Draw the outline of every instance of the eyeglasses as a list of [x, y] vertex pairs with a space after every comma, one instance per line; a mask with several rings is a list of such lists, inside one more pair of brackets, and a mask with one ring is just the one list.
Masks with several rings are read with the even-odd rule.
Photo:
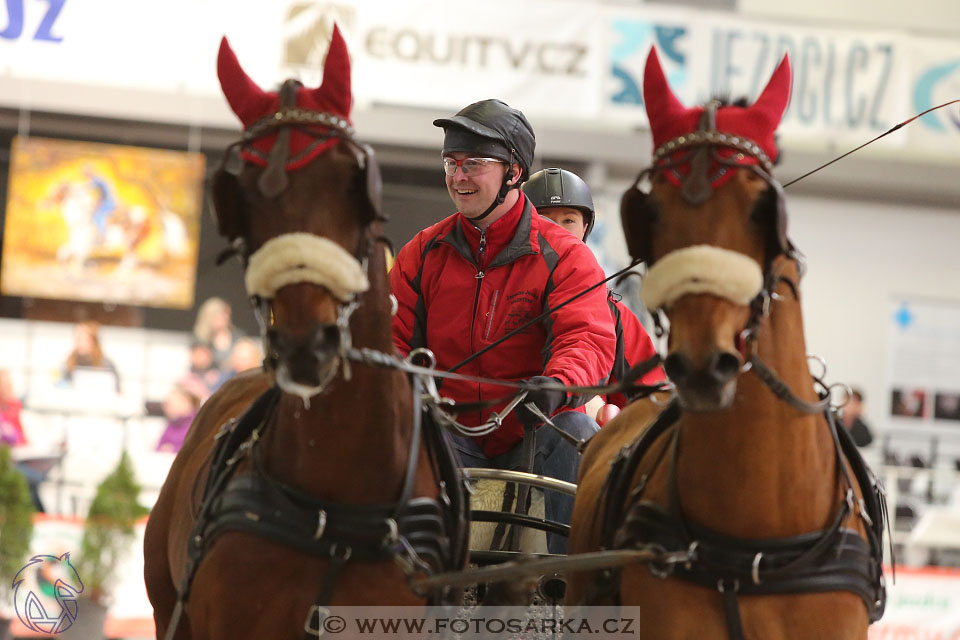
[[445, 156], [443, 159], [443, 165], [445, 174], [451, 177], [455, 175], [458, 167], [460, 167], [465, 175], [479, 175], [487, 172], [496, 165], [501, 164], [505, 164], [502, 160], [486, 157], [468, 157], [461, 160]]

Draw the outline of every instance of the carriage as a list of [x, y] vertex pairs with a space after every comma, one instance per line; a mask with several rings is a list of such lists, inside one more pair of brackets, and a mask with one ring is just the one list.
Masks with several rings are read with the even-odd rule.
[[[654, 52], [648, 62], [645, 89], [657, 146], [653, 164], [624, 196], [622, 218], [631, 255], [648, 263], [646, 303], [670, 319], [667, 371], [677, 387], [634, 402], [594, 437], [584, 450], [577, 487], [523, 472], [457, 468], [446, 431], [457, 422], [432, 380], [453, 374], [433, 369], [428, 352], [402, 360], [393, 354], [377, 168], [372, 149], [358, 140], [350, 122], [349, 62], [343, 39], [335, 29], [319, 89], [287, 80], [277, 93], [264, 92], [247, 77], [224, 40], [217, 68], [228, 100], [246, 128], [243, 137], [228, 149], [211, 187], [220, 231], [244, 265], [267, 347], [266, 370], [241, 376], [205, 403], [168, 477], [147, 528], [145, 576], [160, 638], [316, 637], [333, 605], [418, 605], [456, 602], [458, 585], [495, 576], [567, 574], [569, 603], [634, 605], [643, 613], [641, 637], [866, 638], [866, 626], [884, 609], [880, 543], [882, 522], [876, 484], [832, 418], [828, 390], [810, 375], [803, 344], [799, 297], [801, 260], [787, 238], [783, 191], [772, 175], [772, 137], [789, 95], [789, 68], [785, 61], [754, 105], [684, 108], [668, 88]], [[521, 554], [523, 537], [506, 526], [570, 534], [570, 555], [465, 573], [466, 562], [497, 563]], [[572, 524], [549, 522], [526, 509], [531, 487], [577, 495]], [[497, 497], [491, 507], [471, 509], [464, 482], [495, 481], [518, 486], [511, 510]], [[468, 549], [468, 522], [490, 524], [492, 541]], [[547, 598], [560, 599], [559, 584], [548, 580], [540, 587]], [[651, 178], [651, 192], [641, 191], [641, 178]]]

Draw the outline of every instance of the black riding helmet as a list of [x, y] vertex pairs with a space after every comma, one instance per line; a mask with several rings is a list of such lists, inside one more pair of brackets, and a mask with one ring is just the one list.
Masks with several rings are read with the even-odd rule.
[[595, 217], [594, 205], [590, 189], [580, 177], [569, 171], [557, 168], [547, 168], [532, 175], [522, 188], [523, 192], [537, 210], [541, 211], [554, 207], [566, 207], [578, 210], [584, 215], [587, 224], [583, 237], [585, 242], [593, 228]]
[[513, 186], [506, 183], [512, 176], [508, 170], [497, 197], [485, 213], [473, 220], [481, 220], [503, 201], [510, 189], [519, 187], [530, 175], [530, 167], [533, 161], [535, 146], [535, 135], [531, 125], [521, 111], [512, 108], [500, 100], [488, 99], [469, 105], [450, 118], [436, 119], [433, 124], [444, 129], [445, 135], [442, 154], [457, 152], [474, 153], [483, 156], [497, 158], [509, 164], [518, 163], [521, 168], [521, 176]]

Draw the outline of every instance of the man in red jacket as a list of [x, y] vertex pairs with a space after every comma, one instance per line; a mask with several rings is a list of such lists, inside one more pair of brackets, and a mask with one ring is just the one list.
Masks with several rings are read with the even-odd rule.
[[[595, 224], [595, 211], [592, 195], [589, 188], [583, 180], [573, 172], [557, 168], [547, 168], [532, 175], [521, 189], [540, 215], [548, 218], [585, 242]], [[608, 290], [608, 305], [614, 324], [617, 342], [614, 361], [610, 374], [610, 384], [623, 379], [625, 374], [634, 366], [650, 359], [656, 352], [655, 346], [640, 321], [613, 290]], [[662, 368], [658, 366], [636, 381], [637, 384], [650, 385], [666, 381], [666, 376]], [[622, 409], [631, 398], [620, 392], [605, 398], [606, 402]]]
[[[468, 106], [452, 117], [434, 121], [445, 133], [442, 155], [448, 192], [459, 212], [420, 232], [399, 253], [390, 274], [392, 289], [399, 303], [394, 322], [394, 342], [403, 355], [420, 346], [434, 351], [439, 369], [450, 369], [549, 308], [554, 308], [605, 277], [595, 258], [583, 243], [538, 214], [518, 187], [528, 178], [536, 141], [532, 128], [522, 113], [497, 100], [485, 100]], [[595, 385], [605, 381], [613, 361], [615, 338], [602, 286], [597, 288], [457, 368], [460, 373], [500, 380], [569, 385]], [[521, 405], [495, 432], [480, 438], [456, 438], [462, 465], [521, 469], [523, 425], [533, 426], [541, 422]], [[579, 438], [589, 438], [599, 428], [584, 412], [567, 410], [582, 405], [587, 398], [543, 388], [529, 393], [524, 402], [532, 402], [562, 430]], [[547, 426], [537, 430], [534, 472], [575, 483], [579, 459], [574, 447]], [[446, 380], [440, 393], [460, 403], [471, 403], [501, 398], [512, 391], [499, 385]], [[547, 519], [569, 523], [573, 499], [546, 491], [545, 507]], [[505, 402], [486, 409], [460, 414], [461, 423], [479, 426]], [[550, 535], [547, 544], [552, 553], [565, 553], [565, 538]]]

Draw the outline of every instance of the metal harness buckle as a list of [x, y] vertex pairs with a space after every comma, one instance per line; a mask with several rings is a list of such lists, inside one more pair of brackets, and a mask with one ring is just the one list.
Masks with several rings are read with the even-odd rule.
[[[304, 631], [309, 634], [319, 637], [323, 635], [326, 630], [323, 624], [325, 620], [329, 617], [330, 611], [328, 607], [324, 607], [314, 604], [310, 609], [304, 623]], [[316, 618], [316, 626], [312, 626], [315, 616]]]

